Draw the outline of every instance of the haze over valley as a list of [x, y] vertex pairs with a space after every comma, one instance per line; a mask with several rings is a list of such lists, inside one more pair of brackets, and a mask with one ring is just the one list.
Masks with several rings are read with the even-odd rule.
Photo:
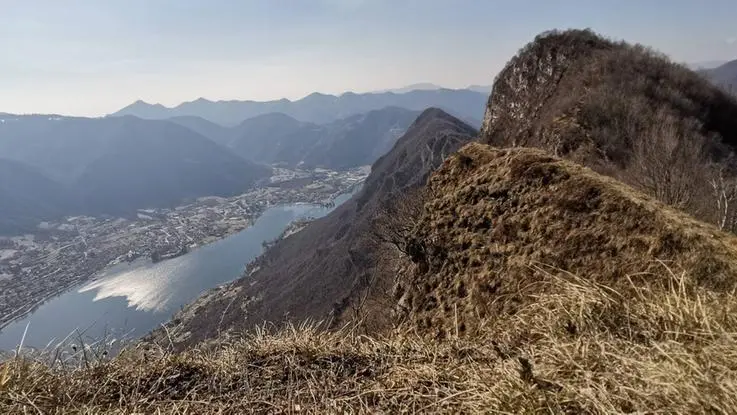
[[313, 2], [145, 1], [37, 1], [4, 5], [0, 18], [0, 306], [0, 413], [220, 414], [277, 413], [734, 413], [737, 403], [737, 47], [734, 1], [647, 3], [631, 0], [613, 3], [317, 0]]

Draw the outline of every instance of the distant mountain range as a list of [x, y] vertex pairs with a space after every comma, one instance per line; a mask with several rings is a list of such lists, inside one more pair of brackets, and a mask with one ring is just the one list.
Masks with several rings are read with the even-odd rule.
[[281, 113], [272, 113], [260, 115], [246, 120], [234, 127], [224, 127], [201, 118], [192, 116], [176, 117], [169, 120], [197, 132], [230, 149], [242, 158], [256, 162], [306, 168], [322, 167], [339, 170], [373, 163], [376, 159], [385, 154], [421, 112], [397, 107], [379, 109], [341, 119], [322, 125], [300, 121]]
[[471, 85], [466, 89], [484, 94], [486, 94], [488, 98], [488, 96], [491, 92], [492, 88], [492, 85]]
[[289, 166], [312, 167], [324, 167], [334, 169], [341, 169], [370, 164], [388, 151], [418, 116], [419, 112], [396, 107], [388, 107], [334, 121], [323, 125], [301, 122], [283, 114], [267, 114], [244, 121], [235, 130], [236, 135], [231, 141], [229, 145], [236, 153], [247, 159], [271, 163], [281, 163]]
[[[415, 90], [434, 90], [449, 89], [432, 83], [416, 83], [404, 87], [398, 88], [375, 91], [372, 93], [384, 93], [389, 92], [397, 94], [401, 94], [411, 92]], [[492, 87], [491, 85], [471, 85], [463, 89], [486, 94], [488, 95], [491, 91]]]
[[248, 119], [233, 127], [225, 127], [196, 116], [182, 116], [164, 120], [147, 120], [131, 116], [96, 118], [81, 118], [52, 115], [26, 115], [0, 114], [0, 207], [0, 233], [33, 229], [39, 221], [69, 214], [128, 214], [140, 208], [172, 206], [186, 200], [208, 195], [227, 196], [241, 193], [271, 173], [266, 164], [277, 164], [289, 167], [345, 169], [370, 164], [387, 152], [418, 116], [420, 112], [397, 107], [387, 107], [333, 121], [322, 125], [300, 121], [281, 113], [264, 114]]
[[[229, 297], [214, 295], [198, 305], [198, 311], [181, 320], [181, 325], [170, 329], [173, 334], [190, 333], [185, 336], [172, 336], [193, 343], [212, 336], [219, 329], [247, 329], [267, 321], [275, 321], [286, 316], [291, 319], [315, 318], [322, 319], [329, 315], [338, 320], [346, 307], [361, 296], [377, 271], [377, 246], [370, 235], [383, 208], [414, 190], [424, 186], [429, 175], [449, 156], [463, 145], [475, 139], [478, 131], [439, 109], [428, 109], [422, 113], [390, 150], [375, 162], [362, 190], [327, 216], [313, 222], [303, 230], [279, 242], [257, 261], [258, 270], [248, 278], [240, 279], [221, 291], [233, 295]], [[243, 307], [227, 307], [234, 299]]]
[[[223, 126], [235, 126], [247, 119], [270, 113], [282, 113], [299, 121], [320, 124], [324, 124], [344, 118], [388, 107], [400, 107], [415, 111], [421, 111], [430, 107], [438, 107], [464, 120], [472, 122], [483, 119], [483, 108], [488, 98], [488, 87], [474, 86], [473, 89], [417, 89], [401, 93], [388, 92], [359, 94], [348, 92], [339, 96], [314, 93], [295, 101], [285, 99], [261, 102], [253, 101], [212, 101], [202, 98], [170, 108], [160, 105], [138, 101], [111, 115], [114, 116], [132, 115], [145, 119], [169, 119], [175, 117], [196, 116]], [[431, 88], [435, 85], [422, 84], [423, 88]]]
[[729, 89], [734, 93], [737, 93], [737, 60], [733, 60], [711, 69], [705, 70], [704, 73], [715, 83]]
[[709, 61], [705, 61], [690, 63], [686, 64], [686, 66], [693, 70], [706, 70], [716, 68], [728, 62], [725, 60], [713, 60]]
[[403, 87], [374, 91], [371, 93], [385, 93], [389, 92], [397, 94], [407, 93], [416, 90], [436, 90], [443, 89], [443, 87], [432, 83], [416, 83]]
[[222, 146], [191, 130], [169, 121], [145, 120], [133, 117], [122, 117], [98, 119], [51, 116], [18, 116], [0, 114], [0, 152], [5, 159], [0, 165], [0, 215], [4, 216], [0, 230], [13, 232], [44, 219], [70, 213], [108, 214], [124, 214], [143, 207], [168, 206], [186, 199], [207, 195], [227, 196], [242, 193], [257, 181], [270, 175], [271, 168], [240, 158]]
[[140, 208], [171, 206], [201, 196], [228, 196], [241, 193], [269, 175], [271, 170], [266, 163], [291, 167], [344, 169], [371, 164], [388, 151], [425, 108], [433, 106], [443, 108], [475, 127], [480, 126], [488, 93], [465, 90], [444, 89], [431, 84], [416, 84], [410, 92], [327, 95], [316, 93], [297, 101], [210, 101], [201, 99], [171, 108], [138, 102], [111, 116], [100, 118], [67, 117], [56, 115], [26, 115], [0, 114], [0, 233], [30, 231], [41, 221], [71, 214], [129, 214]]

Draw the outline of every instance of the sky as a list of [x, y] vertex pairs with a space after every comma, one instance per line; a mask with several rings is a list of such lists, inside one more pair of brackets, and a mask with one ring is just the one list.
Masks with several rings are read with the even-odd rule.
[[111, 113], [137, 100], [171, 106], [201, 97], [213, 100], [300, 98], [314, 91], [337, 94], [347, 91], [366, 92], [427, 81], [455, 89], [474, 84], [489, 85], [506, 62], [539, 32], [557, 28], [590, 28], [608, 37], [649, 45], [681, 63], [737, 59], [737, 0], [539, 0], [63, 0], [0, 0], [0, 112], [98, 116]]

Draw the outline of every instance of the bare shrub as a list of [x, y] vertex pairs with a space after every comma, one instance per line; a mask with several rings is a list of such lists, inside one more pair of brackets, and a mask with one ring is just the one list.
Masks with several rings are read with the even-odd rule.
[[358, 281], [354, 290], [360, 292], [351, 299], [347, 308], [350, 312], [350, 320], [366, 332], [376, 332], [396, 325], [397, 321], [388, 311], [392, 310], [396, 303], [395, 294], [397, 290], [398, 277], [404, 267], [410, 263], [409, 258], [412, 253], [411, 234], [418, 222], [427, 196], [425, 187], [396, 192], [389, 202], [380, 206], [375, 213], [367, 242], [373, 254], [372, 258], [375, 266], [357, 277]]
[[733, 232], [737, 231], [737, 179], [732, 175], [726, 173], [727, 168], [724, 165], [718, 164], [711, 167], [709, 173], [709, 185], [711, 186], [713, 202], [712, 207], [715, 214], [714, 222], [716, 223], [720, 230], [727, 230]]
[[665, 203], [693, 213], [707, 209], [712, 205], [703, 199], [712, 196], [706, 191], [707, 178], [704, 166], [708, 165], [705, 140], [699, 132], [699, 126], [692, 123], [686, 124], [663, 112], [658, 112], [650, 124], [638, 139], [633, 141], [630, 163], [625, 172], [628, 181]]
[[424, 205], [427, 196], [425, 188], [417, 188], [419, 189], [410, 190], [396, 195], [391, 201], [380, 208], [372, 230], [372, 239], [378, 244], [388, 245], [404, 255], [409, 255], [411, 250], [408, 244], [409, 237], [412, 231], [419, 221]]

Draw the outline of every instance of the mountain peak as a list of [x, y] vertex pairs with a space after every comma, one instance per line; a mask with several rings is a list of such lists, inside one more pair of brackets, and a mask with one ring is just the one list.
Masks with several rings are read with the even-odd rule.
[[[481, 141], [497, 147], [537, 147], [614, 176], [639, 189], [658, 197], [663, 203], [675, 205], [701, 219], [711, 221], [720, 215], [713, 210], [719, 204], [714, 195], [699, 193], [700, 189], [711, 189], [711, 168], [717, 165], [725, 171], [737, 171], [737, 164], [727, 155], [737, 151], [737, 101], [693, 71], [641, 46], [612, 41], [586, 29], [543, 33], [514, 56], [496, 78], [481, 130]], [[667, 183], [651, 169], [642, 166], [661, 165], [678, 167], [678, 180], [668, 178]], [[675, 132], [664, 137], [661, 132], [665, 126]], [[673, 152], [673, 148], [684, 149], [682, 154]]]
[[432, 107], [425, 110], [420, 114], [410, 128], [411, 131], [414, 128], [423, 128], [430, 124], [441, 122], [457, 125], [463, 125], [464, 129], [468, 129], [469, 134], [476, 135], [476, 133], [474, 129], [462, 121], [452, 115], [441, 109]]
[[314, 92], [310, 94], [303, 98], [304, 100], [313, 99], [326, 98], [330, 97], [334, 97], [333, 95], [321, 93], [319, 92]]
[[416, 123], [420, 123], [435, 118], [455, 119], [456, 118], [441, 109], [434, 107], [432, 107], [425, 110], [421, 113], [417, 119]]
[[[261, 293], [258, 301], [248, 303], [248, 312], [236, 307], [229, 309], [219, 307], [233, 298], [212, 296], [191, 319], [183, 319], [181, 325], [171, 328], [176, 332], [190, 331], [190, 336], [182, 338], [184, 342], [194, 342], [216, 334], [208, 319], [215, 315], [223, 328], [245, 328], [265, 321], [274, 321], [288, 314], [292, 318], [314, 317], [320, 320], [334, 311], [334, 318], [341, 318], [342, 309], [334, 301], [341, 298], [345, 305], [357, 299], [356, 295], [365, 283], [360, 276], [372, 274], [376, 266], [376, 247], [371, 244], [369, 234], [382, 206], [392, 200], [423, 186], [431, 172], [441, 164], [443, 160], [463, 145], [475, 138], [476, 131], [437, 108], [424, 112], [422, 117], [398, 140], [390, 151], [373, 164], [371, 173], [360, 192], [327, 216], [308, 225], [305, 229], [279, 242], [259, 261], [260, 269], [247, 279], [238, 280], [222, 292], [237, 292], [237, 298], [248, 298], [257, 290]], [[225, 313], [210, 313], [217, 309], [226, 309]], [[321, 295], [305, 295], [318, 291]], [[314, 255], [315, 249], [322, 254]]]
[[162, 108], [166, 108], [165, 106], [159, 103], [150, 103], [145, 101], [141, 99], [138, 99], [132, 104], [128, 107], [135, 107], [133, 106], [142, 107], [149, 107]]

